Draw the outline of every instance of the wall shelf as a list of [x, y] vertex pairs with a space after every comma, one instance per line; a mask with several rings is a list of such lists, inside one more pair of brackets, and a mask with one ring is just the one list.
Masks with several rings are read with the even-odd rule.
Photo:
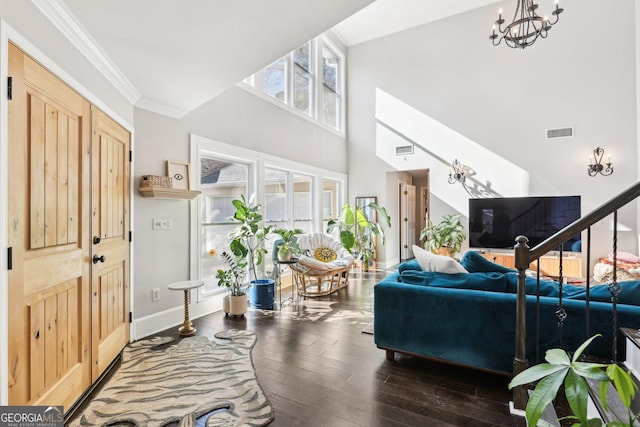
[[170, 188], [156, 187], [152, 187], [139, 187], [138, 190], [143, 197], [165, 199], [192, 199], [201, 193], [201, 191], [193, 190], [174, 189]]

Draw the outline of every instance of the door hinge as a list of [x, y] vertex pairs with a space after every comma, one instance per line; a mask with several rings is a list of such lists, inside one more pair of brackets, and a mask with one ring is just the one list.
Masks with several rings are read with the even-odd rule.
[[132, 242], [132, 231], [129, 231], [129, 242]]
[[10, 76], [8, 77], [7, 86], [7, 96], [8, 100], [11, 100], [12, 98], [12, 77]]
[[130, 150], [129, 153], [129, 162], [132, 162], [132, 150]]
[[7, 268], [8, 270], [12, 270], [12, 247], [8, 247], [7, 254], [8, 255], [7, 262]]
[[132, 323], [132, 312], [129, 312], [129, 323]]

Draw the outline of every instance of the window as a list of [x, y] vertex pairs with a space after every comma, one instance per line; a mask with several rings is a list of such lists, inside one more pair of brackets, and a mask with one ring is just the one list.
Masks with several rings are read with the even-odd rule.
[[302, 114], [334, 130], [344, 132], [343, 119], [344, 99], [342, 95], [344, 74], [344, 55], [322, 35], [300, 46], [293, 51], [274, 62], [255, 74], [243, 80], [246, 85], [252, 87], [254, 93], [265, 95], [270, 99], [274, 99]]
[[[261, 206], [264, 224], [291, 229], [299, 228], [306, 232], [326, 230], [326, 216], [344, 203], [342, 189], [346, 180], [346, 176], [304, 164], [294, 162], [235, 146], [191, 135], [191, 163], [194, 167], [199, 190], [203, 193], [193, 201], [194, 207], [191, 211], [192, 232], [191, 237], [191, 279], [202, 279], [205, 284], [198, 292], [199, 301], [206, 301], [212, 296], [221, 294], [225, 291], [218, 287], [215, 276], [218, 269], [227, 268], [220, 256], [223, 251], [229, 251], [228, 233], [237, 226], [229, 219], [235, 212], [232, 202], [242, 194], [248, 197], [255, 193], [256, 200]], [[260, 269], [264, 276], [274, 269], [271, 261], [272, 245], [279, 235], [271, 235], [264, 245], [268, 252]], [[329, 202], [321, 201], [324, 193]], [[258, 184], [259, 177], [264, 177], [263, 183]], [[216, 300], [212, 299], [206, 304], [214, 304]], [[331, 208], [324, 212], [328, 202]]]
[[326, 46], [323, 46], [322, 61], [322, 81], [320, 93], [321, 100], [320, 111], [320, 120], [328, 126], [335, 128], [339, 127], [340, 95], [338, 90], [339, 74], [339, 56]]
[[236, 225], [227, 219], [234, 215], [235, 209], [232, 204], [233, 200], [242, 194], [246, 196], [249, 191], [249, 182], [250, 168], [249, 164], [232, 162], [203, 155], [200, 159], [200, 169], [201, 211], [200, 216], [201, 248], [199, 252], [201, 257], [199, 277], [203, 278], [205, 282], [203, 289], [204, 294], [218, 290], [217, 284], [214, 278], [217, 270], [226, 267], [220, 257], [223, 251], [229, 251], [229, 245], [227, 235]]

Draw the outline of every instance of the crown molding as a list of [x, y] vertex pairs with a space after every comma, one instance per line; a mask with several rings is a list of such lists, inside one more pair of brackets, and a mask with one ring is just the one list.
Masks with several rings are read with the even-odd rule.
[[145, 98], [141, 98], [135, 105], [135, 107], [146, 110], [176, 119], [180, 119], [184, 117], [189, 111], [181, 109], [177, 107], [161, 103]]
[[99, 46], [97, 43], [61, 0], [30, 0], [54, 25], [88, 60], [131, 104], [135, 104], [140, 100], [141, 95], [133, 85]]

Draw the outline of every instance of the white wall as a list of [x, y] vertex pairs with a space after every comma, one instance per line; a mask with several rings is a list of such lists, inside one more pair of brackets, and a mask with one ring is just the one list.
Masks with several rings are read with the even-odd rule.
[[[335, 172], [345, 174], [347, 168], [345, 139], [339, 136], [241, 89], [234, 87], [191, 113], [181, 120], [172, 119], [140, 109], [135, 109], [135, 120], [137, 136], [135, 158], [136, 186], [141, 175], [165, 175], [166, 160], [189, 162], [190, 151], [189, 138], [190, 133], [207, 138]], [[136, 308], [134, 315], [138, 331], [150, 331], [149, 323], [161, 321], [177, 323], [182, 319], [182, 294], [167, 290], [167, 285], [175, 281], [189, 279], [189, 268], [190, 202], [182, 200], [145, 199], [136, 193], [135, 200], [135, 228], [134, 241], [136, 264], [134, 275], [135, 285], [134, 303]], [[152, 230], [152, 218], [167, 218], [173, 221], [173, 230]], [[160, 288], [160, 301], [151, 302], [152, 288]], [[170, 324], [158, 324], [156, 330], [167, 328]], [[192, 311], [198, 313], [200, 306], [195, 302]]]
[[[392, 171], [401, 168], [393, 157], [386, 162], [376, 156], [376, 144], [390, 138], [407, 142], [399, 133], [426, 147], [427, 154], [417, 163], [407, 162], [407, 169], [430, 168], [433, 195], [431, 219], [437, 221], [443, 214], [457, 211], [466, 214], [458, 198], [469, 198], [459, 185], [437, 185], [438, 177], [446, 179], [447, 164], [457, 158], [478, 172], [476, 179], [482, 183], [490, 177], [493, 190], [502, 195], [582, 195], [583, 214], [590, 211], [635, 182], [637, 178], [635, 42], [635, 13], [633, 0], [616, 1], [616, 8], [606, 7], [596, 0], [563, 0], [564, 13], [547, 38], [522, 51], [501, 46], [493, 47], [487, 37], [499, 6], [510, 14], [514, 4], [509, 2], [479, 9], [349, 48], [348, 91], [349, 190], [351, 199], [358, 194], [374, 194], [371, 188], [384, 189], [384, 179], [380, 171]], [[612, 176], [591, 178], [586, 173], [588, 156], [597, 145], [611, 154], [615, 171]], [[404, 111], [396, 116], [397, 129], [390, 132], [376, 123], [380, 99], [379, 93], [390, 95]], [[604, 235], [608, 225], [594, 228], [593, 257], [603, 256], [611, 249], [610, 237]], [[575, 138], [546, 141], [545, 129], [575, 126]], [[631, 232], [619, 235], [619, 250], [637, 251], [637, 233]], [[620, 223], [636, 228], [636, 207], [632, 206], [620, 212]], [[396, 203], [393, 194], [377, 194], [382, 205]], [[511, 187], [515, 177], [522, 184], [518, 192]], [[392, 259], [397, 249], [387, 247], [387, 258]], [[479, 152], [498, 159], [488, 163]], [[541, 2], [542, 13], [552, 5]], [[427, 123], [442, 127], [436, 133]]]

